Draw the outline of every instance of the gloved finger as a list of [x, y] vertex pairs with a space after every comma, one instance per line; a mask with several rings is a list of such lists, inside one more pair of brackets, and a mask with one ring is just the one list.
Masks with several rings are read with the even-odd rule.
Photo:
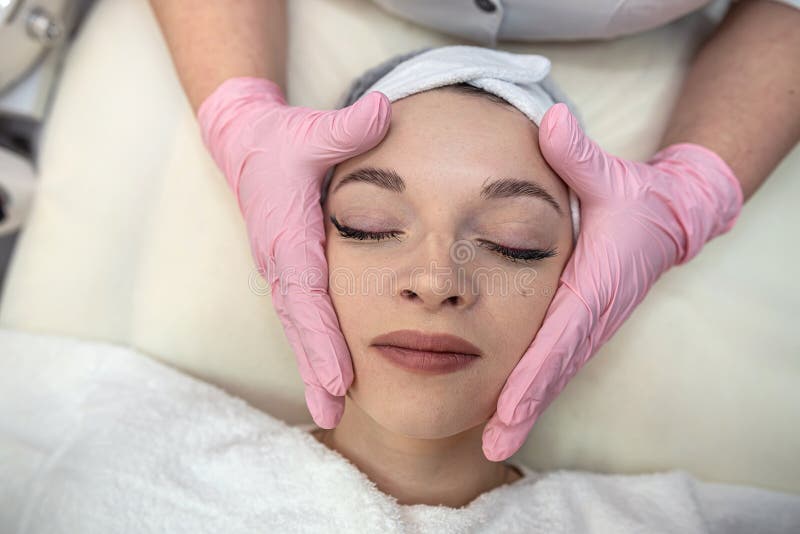
[[518, 451], [524, 443], [531, 429], [535, 422], [533, 418], [525, 420], [516, 425], [507, 425], [503, 423], [495, 413], [486, 425], [483, 432], [482, 441], [482, 449], [485, 456], [488, 460], [497, 462], [506, 460]]
[[289, 342], [294, 352], [300, 374], [305, 385], [305, 395], [306, 403], [314, 421], [319, 427], [329, 429], [338, 425], [344, 410], [344, 396], [332, 395], [319, 384], [319, 380], [315, 371], [310, 363], [297, 328], [289, 316], [281, 314], [281, 320]]
[[369, 150], [381, 142], [388, 131], [391, 119], [391, 105], [387, 97], [382, 93], [374, 91], [363, 96], [353, 104], [342, 109], [317, 113], [315, 119], [310, 125], [304, 142], [311, 156], [329, 166], [334, 165]]
[[286, 295], [286, 313], [290, 316], [297, 330], [309, 363], [321, 386], [332, 395], [344, 396], [353, 380], [353, 373], [351, 357], [328, 293], [302, 287], [299, 292], [293, 292]]
[[310, 384], [306, 384], [305, 393], [305, 399], [316, 425], [321, 428], [330, 429], [334, 428], [339, 424], [345, 408], [345, 396], [336, 396], [329, 393], [323, 388]]
[[296, 328], [309, 362], [320, 384], [332, 395], [343, 396], [352, 382], [353, 375], [351, 357], [328, 292], [328, 269], [324, 246], [325, 239], [321, 208], [316, 202], [304, 208], [305, 220], [293, 220], [294, 214], [283, 220], [285, 227], [272, 243], [276, 271], [271, 277], [270, 283], [277, 309], [276, 296], [280, 299], [279, 313], [288, 317]]
[[[274, 263], [270, 260], [269, 250], [259, 246], [255, 247], [273, 271], [268, 274], [274, 306], [280, 317], [296, 355], [301, 375], [306, 386], [306, 402], [317, 425], [323, 428], [335, 428], [344, 412], [344, 396], [354, 380], [351, 357], [328, 292], [327, 263], [324, 250], [324, 235], [321, 210], [316, 203], [307, 210], [306, 220], [292, 223], [284, 219], [284, 233], [273, 242]], [[291, 232], [300, 232], [295, 237]]]
[[615, 174], [613, 170], [616, 158], [608, 154], [587, 136], [565, 104], [558, 103], [549, 108], [542, 119], [539, 129], [539, 143], [541, 152], [550, 166], [578, 196], [582, 201], [594, 198], [603, 199], [609, 197], [616, 187], [612, 178]]
[[[498, 409], [489, 421], [484, 429], [483, 436], [483, 450], [485, 457], [491, 461], [501, 461], [505, 460], [517, 452], [525, 442], [530, 431], [541, 415], [578, 369], [581, 365], [575, 366], [570, 362], [565, 374], [559, 377], [560, 384], [540, 400], [532, 398], [524, 399], [525, 407], [524, 413], [512, 423], [504, 422], [501, 418]], [[588, 349], [589, 342], [588, 337], [575, 349], [575, 353], [583, 355], [589, 354]], [[578, 361], [586, 362], [586, 356], [581, 356]], [[502, 399], [498, 403], [498, 407], [503, 405]]]
[[524, 421], [537, 417], [544, 408], [543, 404], [557, 395], [582, 364], [584, 342], [592, 333], [596, 321], [589, 307], [575, 291], [565, 283], [561, 283], [552, 301], [541, 327], [527, 350], [510, 374], [499, 397], [497, 412], [498, 419], [506, 425], [517, 425]]
[[308, 286], [306, 282], [285, 284], [279, 279], [272, 289], [273, 304], [281, 319], [290, 341], [295, 338], [293, 345], [298, 355], [298, 362], [307, 364], [308, 369], [300, 368], [301, 375], [305, 378], [311, 374], [316, 379], [312, 382], [323, 388], [332, 395], [339, 396], [345, 395], [353, 379], [352, 362], [346, 342], [338, 324], [338, 320], [327, 292], [320, 292]]

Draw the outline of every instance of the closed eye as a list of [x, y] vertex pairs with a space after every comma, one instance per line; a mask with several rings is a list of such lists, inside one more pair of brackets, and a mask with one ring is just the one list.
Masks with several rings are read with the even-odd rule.
[[504, 256], [514, 262], [518, 261], [533, 262], [552, 257], [558, 254], [557, 248], [553, 247], [546, 249], [521, 249], [509, 247], [488, 241], [484, 240], [478, 240], [481, 245], [488, 249], [496, 252]]
[[395, 230], [376, 232], [357, 229], [341, 224], [336, 218], [336, 217], [331, 214], [330, 219], [332, 223], [337, 229], [340, 235], [345, 238], [360, 240], [372, 240], [379, 241], [385, 239], [394, 238], [396, 239], [402, 232]]

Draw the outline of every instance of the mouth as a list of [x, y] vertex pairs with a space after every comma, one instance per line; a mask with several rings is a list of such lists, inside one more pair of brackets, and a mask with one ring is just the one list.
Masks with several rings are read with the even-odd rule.
[[479, 348], [462, 338], [450, 334], [438, 333], [429, 333], [412, 330], [399, 330], [376, 337], [371, 344], [377, 351], [392, 363], [409, 371], [427, 374], [437, 374], [457, 371], [466, 367], [481, 357], [481, 352]]

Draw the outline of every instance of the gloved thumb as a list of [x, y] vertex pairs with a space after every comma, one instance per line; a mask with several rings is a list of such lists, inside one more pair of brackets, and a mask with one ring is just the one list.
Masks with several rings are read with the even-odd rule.
[[382, 93], [374, 91], [361, 97], [357, 102], [343, 109], [324, 112], [314, 122], [309, 133], [309, 145], [315, 156], [329, 165], [334, 165], [369, 150], [381, 142], [388, 130], [391, 119], [391, 106], [388, 98]]
[[610, 170], [617, 158], [608, 154], [587, 136], [565, 104], [557, 103], [549, 108], [541, 121], [539, 131], [539, 143], [541, 152], [550, 166], [583, 201], [593, 197], [604, 198], [612, 189], [613, 184], [608, 182], [613, 174]]

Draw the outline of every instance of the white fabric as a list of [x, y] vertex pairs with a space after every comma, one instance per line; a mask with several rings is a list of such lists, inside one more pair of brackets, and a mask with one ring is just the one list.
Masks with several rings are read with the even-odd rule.
[[[230, 189], [202, 144], [195, 119], [183, 93], [148, 3], [137, 0], [98, 0], [68, 56], [41, 146], [38, 189], [28, 222], [18, 244], [0, 304], [0, 324], [14, 328], [111, 341], [136, 348], [194, 376], [207, 380], [290, 423], [310, 422], [295, 358], [254, 266], [242, 218]], [[539, 419], [515, 460], [547, 472], [560, 467], [631, 474], [681, 468], [700, 478], [800, 493], [800, 425], [800, 338], [797, 334], [800, 305], [800, 249], [794, 246], [800, 213], [789, 199], [800, 199], [800, 150], [795, 149], [748, 203], [733, 231], [712, 241], [693, 262], [664, 274], [620, 331], [575, 377]], [[608, 42], [503, 46], [509, 51], [540, 54], [551, 59], [553, 77], [581, 110], [589, 133], [606, 151], [642, 161], [654, 153], [677, 95], [691, 54], [714, 27], [702, 12], [657, 30]], [[388, 15], [368, 0], [292, 0], [289, 4], [289, 102], [299, 105], [331, 110], [355, 77], [396, 53], [459, 42]]]
[[[549, 76], [551, 65], [549, 59], [541, 55], [517, 54], [481, 47], [459, 45], [436, 48], [419, 54], [399, 64], [364, 92], [379, 91], [385, 94], [391, 102], [431, 89], [465, 82], [503, 98], [523, 113], [538, 126], [541, 122], [546, 111], [557, 102], [565, 102], [579, 119], [579, 113]], [[578, 237], [580, 225], [580, 212], [578, 198], [572, 189], [568, 189], [574, 240]]]
[[635, 532], [688, 534], [708, 532], [735, 533], [794, 533], [800, 529], [800, 496], [740, 486], [702, 483], [683, 471], [628, 476], [569, 471], [538, 473], [520, 464], [524, 478], [481, 495], [463, 508], [401, 504], [380, 490], [346, 458], [318, 442], [305, 428], [291, 427], [215, 387], [182, 374], [136, 351], [116, 346], [61, 337], [28, 334], [0, 329], [0, 429], [0, 521], [5, 531], [22, 534], [201, 533], [305, 532], [418, 533], [502, 532], [551, 533]]
[[[715, 3], [710, 0], [483, 0], [372, 0], [388, 12], [426, 27], [488, 46], [494, 46], [500, 41], [530, 41], [608, 39], [645, 31], [671, 22], [696, 10]], [[800, 0], [774, 0], [799, 9]], [[714, 9], [726, 9], [729, 4], [728, 0], [717, 0]], [[481, 9], [481, 5], [491, 4], [495, 8]]]

